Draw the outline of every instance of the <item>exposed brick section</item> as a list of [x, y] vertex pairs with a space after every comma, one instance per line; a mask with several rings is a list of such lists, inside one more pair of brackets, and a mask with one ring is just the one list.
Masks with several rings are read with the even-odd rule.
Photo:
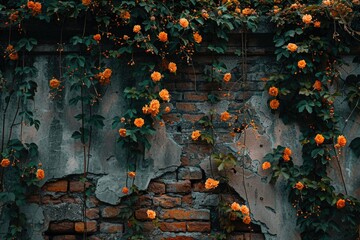
[[191, 92], [188, 92], [184, 93], [184, 100], [189, 101], [207, 101], [208, 99], [208, 94], [206, 93], [199, 93]]
[[163, 116], [163, 120], [166, 122], [171, 122], [169, 123], [178, 122], [180, 121], [180, 115], [176, 113], [167, 113], [169, 114], [164, 114]]
[[107, 233], [119, 233], [123, 232], [123, 226], [122, 224], [110, 223], [101, 223], [100, 226], [100, 232]]
[[166, 195], [162, 195], [162, 196], [153, 198], [153, 202], [155, 206], [160, 206], [164, 208], [172, 208], [181, 205], [181, 198], [179, 197], [171, 197]]
[[102, 208], [101, 215], [102, 217], [107, 218], [114, 218], [118, 216], [121, 210], [120, 207], [108, 206], [103, 209]]
[[148, 187], [148, 191], [151, 192], [158, 194], [164, 194], [165, 192], [165, 184], [160, 182], [150, 182], [149, 186]]
[[195, 104], [193, 103], [177, 102], [176, 104], [176, 108], [178, 111], [187, 112], [193, 112], [197, 111], [197, 108]]
[[198, 180], [202, 179], [202, 172], [200, 168], [198, 167], [194, 167], [189, 166], [185, 167], [179, 168], [178, 173], [178, 177], [179, 179], [188, 180]]
[[182, 116], [184, 120], [189, 121], [193, 123], [194, 123], [200, 120], [204, 115], [202, 114], [183, 114]]
[[76, 240], [76, 236], [74, 235], [57, 235], [59, 236], [55, 236], [51, 239], [56, 240]]
[[49, 232], [56, 233], [69, 233], [74, 232], [74, 222], [67, 221], [65, 222], [57, 222], [59, 223], [54, 222], [50, 223], [49, 226]]
[[147, 217], [147, 212], [145, 212], [149, 209], [146, 208], [142, 208], [144, 209], [139, 209], [135, 211], [135, 218], [139, 220], [149, 220], [148, 215]]
[[175, 193], [187, 193], [191, 191], [191, 182], [188, 180], [184, 180], [186, 181], [171, 182], [166, 184], [166, 192]]
[[58, 180], [60, 181], [46, 183], [43, 187], [42, 189], [45, 191], [54, 192], [67, 192], [68, 186], [68, 181], [66, 180]]
[[139, 198], [137, 202], [137, 206], [144, 207], [150, 207], [152, 204], [152, 198], [151, 200], [150, 196], [146, 195], [143, 195], [139, 196]]
[[183, 207], [190, 206], [192, 205], [192, 201], [193, 199], [191, 194], [190, 194], [183, 196], [181, 200], [182, 204]]
[[160, 230], [164, 232], [186, 232], [186, 223], [184, 222], [161, 222], [159, 226]]
[[[83, 192], [85, 188], [84, 187], [84, 182], [78, 181], [71, 181], [69, 184], [69, 188], [70, 192]], [[90, 182], [86, 182], [85, 185], [87, 189], [88, 187], [92, 185], [91, 184]]]
[[208, 191], [205, 187], [205, 186], [204, 182], [196, 182], [198, 183], [194, 183], [193, 186], [193, 191], [198, 192], [204, 192]]
[[[95, 221], [87, 221], [86, 224], [86, 228], [88, 229], [86, 229], [88, 233], [92, 233], [97, 231], [97, 222]], [[84, 222], [76, 222], [75, 225], [75, 231], [79, 233], [83, 233], [85, 228], [85, 226]]]
[[210, 211], [208, 210], [198, 210], [192, 209], [194, 210], [176, 209], [172, 209], [168, 210], [164, 210], [163, 214], [160, 216], [164, 219], [168, 219], [185, 220], [210, 220]]
[[187, 222], [187, 231], [190, 232], [210, 232], [211, 230], [211, 226], [210, 222]]
[[91, 209], [86, 209], [86, 217], [93, 220], [94, 219], [98, 219], [99, 217], [99, 209], [97, 208], [89, 208]]

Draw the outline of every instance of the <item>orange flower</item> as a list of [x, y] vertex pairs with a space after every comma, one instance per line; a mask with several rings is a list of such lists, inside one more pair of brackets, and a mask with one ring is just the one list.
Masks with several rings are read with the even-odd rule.
[[125, 11], [121, 12], [120, 16], [122, 19], [129, 20], [131, 16], [129, 12], [128, 11]]
[[241, 205], [240, 210], [244, 215], [249, 215], [250, 212], [248, 207], [245, 205]]
[[171, 111], [170, 107], [168, 106], [166, 107], [165, 108], [165, 112], [168, 113]]
[[41, 3], [40, 2], [36, 2], [34, 8], [33, 7], [33, 12], [36, 14], [41, 13], [42, 7]]
[[278, 108], [280, 104], [278, 100], [276, 99], [274, 99], [270, 101], [270, 108], [274, 110], [278, 109]]
[[220, 116], [221, 120], [222, 121], [226, 121], [231, 118], [231, 115], [226, 111], [220, 114], [222, 115]]
[[276, 97], [277, 96], [279, 91], [278, 92], [278, 88], [274, 87], [270, 87], [268, 91], [269, 95]]
[[186, 18], [182, 18], [179, 20], [179, 25], [180, 23], [181, 27], [186, 28], [188, 27], [189, 23], [187, 19]]
[[12, 61], [18, 60], [19, 56], [18, 58], [18, 53], [17, 52], [13, 52], [9, 54], [9, 56], [10, 60], [14, 60]]
[[130, 39], [131, 38], [127, 35], [123, 35], [123, 39], [126, 41]]
[[160, 98], [164, 101], [170, 101], [170, 95], [167, 89], [162, 89], [159, 93]]
[[253, 11], [251, 8], [245, 8], [242, 10], [242, 14], [246, 16], [249, 15], [251, 15]]
[[337, 139], [337, 143], [340, 147], [344, 147], [345, 146], [347, 142], [346, 138], [342, 135], [339, 135]]
[[274, 14], [276, 14], [280, 12], [281, 8], [277, 7], [279, 6], [274, 6], [273, 9]]
[[9, 20], [14, 22], [18, 20], [19, 14], [18, 16], [19, 12], [18, 11], [14, 11], [16, 12], [11, 13], [9, 17]]
[[156, 116], [159, 112], [160, 106], [160, 102], [158, 100], [154, 99], [150, 102], [149, 109], [150, 107], [150, 111], [152, 116]]
[[298, 47], [297, 45], [293, 43], [289, 43], [287, 46], [287, 48], [290, 52], [294, 52], [297, 51]]
[[230, 81], [232, 76], [231, 73], [226, 73], [223, 78], [223, 79], [225, 82], [229, 82]]
[[168, 34], [165, 32], [163, 31], [158, 34], [158, 39], [162, 42], [167, 42], [168, 40]]
[[147, 210], [147, 215], [149, 219], [155, 219], [156, 217], [156, 212], [152, 210]]
[[284, 159], [284, 162], [286, 162], [290, 161], [290, 156], [286, 154], [283, 154], [282, 158]]
[[290, 156], [292, 155], [292, 153], [291, 149], [286, 147], [287, 148], [285, 148], [283, 153]]
[[201, 136], [201, 132], [198, 130], [194, 131], [193, 131], [191, 136], [192, 140], [197, 141], [195, 140], [199, 140], [197, 139]]
[[298, 181], [295, 185], [295, 188], [301, 191], [304, 187], [303, 183], [299, 182]]
[[160, 72], [154, 71], [151, 75], [151, 79], [155, 82], [157, 82], [161, 80], [162, 76]]
[[302, 69], [306, 67], [306, 61], [305, 60], [302, 60], [298, 61], [298, 66], [301, 70]]
[[136, 118], [134, 121], [135, 126], [139, 128], [141, 128], [144, 124], [144, 119], [140, 118]]
[[202, 42], [202, 36], [197, 32], [196, 31], [193, 35], [194, 41], [199, 44]]
[[53, 89], [58, 88], [60, 85], [60, 81], [55, 78], [54, 78], [50, 80], [49, 83], [50, 87]]
[[231, 209], [234, 211], [240, 211], [240, 206], [237, 202], [233, 202], [231, 205]]
[[82, 0], [82, 4], [85, 6], [87, 6], [91, 4], [91, 0]]
[[133, 28], [133, 32], [136, 33], [140, 32], [141, 28], [141, 26], [139, 25], [135, 25]]
[[241, 13], [241, 9], [237, 7], [236, 6], [235, 11], [236, 13], [240, 14]]
[[339, 209], [344, 208], [346, 203], [344, 199], [339, 199], [336, 203], [336, 207]]
[[302, 17], [302, 21], [306, 24], [307, 24], [311, 23], [312, 17], [310, 14], [306, 14]]
[[319, 145], [323, 143], [325, 139], [321, 134], [317, 134], [314, 139], [317, 145]]
[[112, 70], [108, 68], [106, 68], [103, 73], [104, 78], [110, 78], [112, 74]]
[[124, 194], [128, 194], [129, 193], [129, 189], [127, 187], [123, 187], [122, 190], [123, 195]]
[[209, 18], [209, 15], [207, 11], [203, 9], [202, 10], [201, 16], [206, 20]]
[[168, 68], [171, 73], [176, 73], [177, 69], [177, 65], [173, 62], [171, 62], [168, 64]]
[[316, 80], [313, 85], [313, 89], [316, 90], [321, 91], [322, 89], [322, 83], [318, 80]]
[[145, 114], [150, 114], [151, 112], [151, 111], [148, 105], [147, 104], [142, 108], [142, 112]]
[[27, 7], [30, 9], [33, 9], [35, 6], [35, 2], [34, 1], [30, 1], [27, 3]]
[[1, 167], [8, 167], [10, 164], [10, 160], [6, 158], [2, 159], [2, 160], [0, 164]]
[[45, 175], [45, 174], [44, 170], [40, 169], [38, 169], [36, 173], [36, 177], [39, 181], [40, 180], [44, 179]]
[[208, 190], [213, 189], [217, 187], [219, 183], [220, 182], [216, 180], [211, 178], [208, 178], [205, 183], [205, 188]]
[[99, 34], [95, 34], [93, 37], [94, 40], [98, 42], [101, 40], [101, 35]]
[[119, 131], [119, 135], [122, 137], [126, 137], [126, 129], [124, 128], [120, 128]]
[[265, 170], [269, 169], [271, 167], [271, 163], [267, 161], [265, 161], [262, 165], [262, 169]]
[[130, 171], [129, 173], [128, 171], [128, 176], [131, 178], [135, 178], [136, 174], [136, 172]]
[[326, 6], [330, 6], [331, 5], [331, 1], [329, 0], [323, 0], [322, 3], [322, 4]]
[[316, 28], [320, 28], [321, 24], [321, 22], [319, 21], [315, 21], [314, 24], [315, 29]]
[[248, 224], [252, 223], [251, 222], [251, 220], [250, 216], [245, 216], [243, 219], [243, 223]]

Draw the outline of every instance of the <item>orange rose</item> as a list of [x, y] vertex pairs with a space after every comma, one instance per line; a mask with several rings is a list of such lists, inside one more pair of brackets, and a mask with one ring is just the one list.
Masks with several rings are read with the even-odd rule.
[[128, 171], [128, 176], [131, 178], [135, 178], [136, 174], [136, 172], [130, 171], [129, 173]]
[[294, 52], [297, 51], [298, 47], [297, 45], [293, 43], [289, 43], [287, 46], [287, 48], [290, 52]]
[[87, 6], [91, 4], [91, 0], [82, 0], [82, 4], [85, 6]]
[[10, 164], [10, 160], [6, 158], [2, 159], [2, 160], [0, 164], [1, 167], [8, 167]]
[[60, 81], [54, 78], [50, 80], [49, 83], [50, 87], [53, 89], [58, 88], [60, 85]]
[[222, 113], [221, 112], [220, 119], [221, 117], [221, 121], [226, 121], [231, 118], [231, 115], [226, 111]]
[[151, 111], [148, 105], [147, 104], [143, 107], [142, 108], [142, 112], [145, 114], [150, 114], [151, 112]]
[[101, 40], [101, 35], [99, 34], [95, 34], [93, 37], [94, 40], [98, 42]]
[[287, 148], [285, 148], [283, 153], [290, 156], [292, 155], [292, 153], [291, 149], [286, 147]]
[[123, 195], [124, 194], [128, 194], [129, 193], [129, 189], [127, 187], [123, 187], [122, 190]]
[[240, 211], [240, 206], [237, 202], [233, 202], [231, 205], [231, 209], [234, 211]]
[[121, 12], [120, 16], [122, 19], [129, 20], [131, 16], [129, 12], [127, 11], [123, 11], [125, 12]]
[[342, 135], [339, 135], [337, 139], [337, 143], [340, 147], [344, 147], [345, 146], [347, 142], [346, 138]]
[[322, 83], [318, 80], [316, 80], [313, 85], [313, 89], [316, 90], [321, 91], [322, 89]]
[[270, 101], [270, 108], [274, 110], [278, 109], [278, 108], [280, 104], [278, 100], [276, 99], [274, 99]]
[[226, 73], [223, 78], [223, 79], [225, 82], [229, 82], [230, 81], [232, 76], [231, 73]]
[[144, 124], [144, 119], [140, 118], [136, 118], [134, 121], [134, 125], [139, 128], [141, 128]]
[[304, 187], [303, 183], [299, 182], [298, 181], [295, 185], [295, 188], [301, 191]]
[[27, 3], [27, 7], [30, 9], [33, 9], [35, 6], [35, 2], [34, 1], [30, 1]]
[[176, 73], [177, 69], [177, 65], [173, 62], [171, 62], [168, 64], [168, 68], [171, 73]]
[[123, 38], [125, 41], [129, 40], [131, 38], [127, 35], [124, 35]]
[[245, 8], [242, 10], [242, 14], [246, 16], [249, 15], [251, 15], [253, 11], [253, 10], [249, 8]]
[[112, 70], [108, 68], [106, 68], [103, 73], [103, 77], [106, 78], [110, 78], [112, 74]]
[[141, 28], [141, 26], [139, 25], [135, 25], [133, 28], [133, 32], [136, 33], [140, 32]]
[[194, 41], [199, 44], [202, 42], [202, 36], [197, 32], [196, 31], [193, 35]]
[[286, 154], [283, 154], [282, 158], [284, 159], [284, 162], [286, 162], [290, 161], [290, 156]]
[[161, 80], [162, 76], [160, 72], [154, 71], [151, 75], [151, 79], [155, 82], [157, 82]]
[[298, 61], [298, 66], [301, 70], [302, 69], [306, 67], [306, 61], [305, 60], [302, 60]]
[[18, 60], [19, 57], [17, 52], [13, 52], [9, 54], [9, 55], [10, 60], [14, 60], [12, 61]]
[[150, 111], [152, 115], [152, 116], [156, 116], [159, 112], [160, 106], [160, 102], [157, 100], [155, 99], [151, 101], [149, 107]]
[[307, 24], [311, 23], [312, 17], [310, 14], [306, 14], [302, 17], [302, 21], [306, 24]]
[[278, 88], [274, 87], [270, 87], [268, 91], [269, 95], [276, 97], [277, 96], [279, 91], [278, 92]]
[[209, 17], [209, 15], [207, 11], [203, 9], [202, 10], [201, 15], [206, 21]]
[[189, 23], [187, 19], [183, 18], [182, 18], [179, 20], [179, 25], [180, 23], [181, 27], [186, 28], [188, 27]]
[[200, 131], [198, 130], [194, 131], [193, 131], [191, 136], [192, 140], [197, 141], [195, 140], [199, 140], [198, 139], [201, 135]]
[[16, 12], [11, 13], [9, 17], [9, 20], [14, 22], [18, 20], [19, 14], [18, 16], [19, 12], [18, 11], [14, 11]]
[[274, 6], [273, 9], [274, 14], [276, 14], [280, 12], [281, 8], [277, 7], [279, 6]]
[[271, 163], [267, 161], [265, 161], [262, 165], [262, 169], [265, 170], [269, 169], [271, 167]]
[[344, 208], [346, 203], [344, 199], [339, 199], [336, 203], [336, 207], [339, 209]]
[[39, 181], [40, 180], [44, 179], [45, 175], [44, 170], [40, 169], [38, 169], [36, 173], [36, 177]]
[[249, 215], [250, 213], [249, 208], [245, 205], [241, 205], [240, 210], [244, 215]]
[[330, 6], [331, 5], [331, 1], [329, 0], [323, 0], [322, 3], [322, 4], [326, 6]]
[[165, 112], [168, 113], [171, 111], [170, 107], [168, 106], [166, 107], [165, 108]]
[[122, 137], [126, 137], [126, 129], [124, 128], [120, 128], [119, 131], [119, 135]]
[[317, 145], [319, 145], [323, 143], [325, 139], [321, 134], [317, 134], [314, 139]]
[[163, 31], [158, 34], [158, 39], [162, 42], [167, 42], [168, 40], [168, 36], [166, 32]]
[[147, 215], [149, 219], [155, 219], [156, 217], [156, 212], [152, 210], [147, 210]]
[[315, 29], [316, 28], [320, 28], [321, 24], [321, 22], [319, 21], [315, 21], [314, 24]]
[[205, 183], [205, 188], [208, 190], [213, 189], [217, 187], [219, 183], [220, 182], [211, 178], [208, 178]]
[[160, 98], [164, 101], [170, 101], [170, 95], [167, 89], [162, 89], [159, 93]]
[[248, 224], [252, 223], [251, 222], [251, 220], [250, 216], [245, 216], [243, 219], [243, 223]]
[[37, 14], [40, 13], [41, 13], [42, 7], [41, 3], [37, 2], [36, 1], [34, 8], [33, 7], [33, 12]]

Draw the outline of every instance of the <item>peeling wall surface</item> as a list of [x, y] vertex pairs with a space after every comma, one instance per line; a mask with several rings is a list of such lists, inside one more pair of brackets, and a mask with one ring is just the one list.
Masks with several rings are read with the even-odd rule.
[[[233, 173], [229, 175], [229, 184], [241, 199], [247, 199], [253, 221], [259, 230], [251, 236], [245, 229], [241, 235], [234, 234], [234, 239], [296, 240], [300, 238], [296, 223], [296, 213], [288, 200], [287, 187], [281, 179], [276, 185], [270, 184], [266, 174], [261, 168], [262, 158], [279, 144], [289, 147], [293, 150], [295, 164], [301, 164], [301, 145], [299, 141], [301, 134], [296, 125], [284, 125], [277, 115], [272, 114], [266, 104], [268, 96], [262, 89], [264, 85], [260, 78], [266, 76], [266, 70], [271, 68], [272, 58], [264, 54], [260, 56], [250, 56], [247, 67], [248, 81], [245, 92], [243, 86], [234, 86], [231, 99], [222, 100], [216, 104], [207, 103], [206, 83], [201, 74], [203, 65], [209, 61], [205, 55], [197, 59], [194, 69], [181, 74], [175, 80], [168, 82], [166, 86], [172, 95], [172, 111], [168, 116], [166, 127], [159, 127], [157, 133], [150, 140], [152, 147], [146, 152], [144, 157], [137, 159], [137, 176], [134, 182], [140, 190], [148, 190], [141, 202], [136, 213], [137, 219], [143, 220], [144, 209], [155, 206], [162, 221], [160, 228], [153, 229], [144, 223], [145, 229], [149, 230], [149, 239], [174, 239], [178, 236], [185, 237], [177, 239], [211, 239], [208, 234], [210, 227], [216, 226], [216, 220], [212, 219], [219, 199], [218, 195], [204, 190], [199, 187], [207, 177], [218, 174], [216, 167], [209, 164], [210, 151], [208, 147], [194, 144], [190, 138], [195, 120], [210, 112], [236, 111], [240, 105], [246, 104], [258, 129], [248, 129], [241, 135], [239, 142], [246, 136], [246, 146], [239, 147], [235, 140], [231, 139], [219, 123], [217, 141], [228, 152], [245, 151], [245, 160], [238, 165]], [[80, 239], [80, 232], [76, 230], [76, 223], [82, 221], [82, 204], [78, 197], [71, 178], [83, 173], [82, 145], [71, 137], [72, 133], [79, 128], [79, 123], [73, 118], [80, 110], [68, 105], [71, 93], [65, 89], [63, 100], [53, 102], [49, 97], [48, 81], [56, 71], [57, 59], [52, 55], [43, 55], [39, 54], [34, 59], [38, 74], [35, 80], [38, 84], [38, 89], [33, 107], [35, 113], [41, 124], [39, 131], [31, 127], [24, 126], [22, 137], [23, 142], [35, 142], [39, 147], [39, 160], [43, 165], [47, 177], [41, 183], [46, 194], [40, 194], [47, 203], [34, 201], [23, 208], [28, 222], [28, 233], [30, 239]], [[122, 94], [128, 76], [126, 66], [116, 65], [112, 67], [114, 74], [111, 85], [96, 112], [106, 117], [105, 128], [94, 133], [88, 173], [94, 184], [93, 198], [88, 198], [87, 207], [94, 212], [88, 219], [90, 223], [94, 223], [93, 239], [120, 239], [126, 226], [114, 220], [121, 210], [121, 200], [124, 195], [121, 190], [126, 179], [126, 151], [116, 143], [118, 132], [110, 127], [112, 119], [116, 114], [120, 116], [127, 109]], [[348, 192], [360, 199], [360, 173], [356, 158], [347, 147], [340, 157], [340, 161]], [[350, 110], [345, 102], [339, 100], [335, 107], [343, 118], [344, 133], [349, 141], [360, 135], [360, 114], [350, 115]], [[340, 178], [339, 166], [332, 161], [330, 172], [337, 190], [344, 191]], [[224, 59], [229, 68], [240, 69], [238, 57], [229, 56]], [[3, 212], [0, 222], [0, 240], [7, 227], [7, 216]], [[351, 65], [343, 68], [343, 76], [360, 72], [357, 66]], [[53, 230], [56, 223], [68, 223], [70, 231]], [[188, 218], [170, 217], [176, 211], [189, 212]], [[48, 184], [55, 182], [58, 191], [52, 191]], [[350, 63], [353, 57], [349, 56], [344, 59]], [[110, 210], [115, 211], [115, 215], [108, 215]], [[263, 50], [253, 47], [255, 52]], [[177, 227], [169, 226], [175, 222]], [[75, 236], [67, 238], [63, 236]]]

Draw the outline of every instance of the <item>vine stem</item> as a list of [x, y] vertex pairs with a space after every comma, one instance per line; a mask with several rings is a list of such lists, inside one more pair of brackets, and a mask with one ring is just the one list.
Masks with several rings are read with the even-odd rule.
[[346, 186], [344, 177], [340, 163], [340, 161], [336, 151], [337, 151], [334, 144], [333, 143], [333, 148], [335, 152], [335, 156], [337, 164], [339, 168], [341, 179], [343, 184], [344, 190], [346, 194], [347, 196], [348, 194], [348, 192]]

